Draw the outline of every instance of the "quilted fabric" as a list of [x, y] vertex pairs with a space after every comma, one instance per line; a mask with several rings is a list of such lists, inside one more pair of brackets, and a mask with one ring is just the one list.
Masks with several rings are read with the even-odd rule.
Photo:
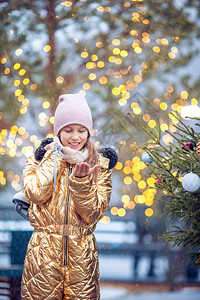
[[97, 222], [106, 212], [110, 198], [111, 190], [111, 170], [108, 169], [110, 160], [99, 154], [99, 167], [97, 183], [93, 183], [92, 175], [82, 178], [77, 178], [70, 174], [74, 167], [68, 164], [65, 159], [58, 154], [57, 159], [57, 183], [55, 189], [53, 188], [54, 176], [54, 151], [47, 151], [41, 161], [38, 161], [33, 157], [28, 160], [23, 172], [23, 180], [24, 192], [27, 198], [30, 199], [30, 206], [28, 212], [30, 223], [34, 228], [34, 232], [29, 242], [25, 259], [24, 266], [21, 289], [21, 300], [43, 299], [48, 300], [52, 299], [96, 300], [100, 299], [99, 286], [99, 271], [96, 241], [93, 233]]

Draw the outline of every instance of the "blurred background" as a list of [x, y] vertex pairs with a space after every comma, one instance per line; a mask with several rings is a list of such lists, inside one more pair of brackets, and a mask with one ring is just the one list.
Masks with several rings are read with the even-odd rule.
[[185, 255], [188, 251], [187, 247], [165, 245], [161, 235], [170, 229], [171, 221], [167, 215], [162, 217], [163, 204], [157, 200], [161, 197], [154, 184], [155, 180], [151, 173], [148, 177], [147, 167], [142, 158], [143, 151], [139, 145], [147, 141], [147, 136], [126, 113], [130, 112], [141, 120], [150, 131], [159, 125], [161, 132], [161, 142], [167, 146], [174, 140], [165, 130], [176, 131], [175, 125], [179, 122], [170, 112], [182, 119], [185, 123], [194, 126], [194, 131], [199, 131], [199, 127], [194, 125], [193, 120], [184, 119], [183, 110], [189, 109], [191, 117], [200, 117], [199, 109], [200, 81], [200, 0], [160, 0], [156, 1], [110, 0], [92, 1], [88, 0], [58, 1], [49, 0], [17, 1], [0, 1], [0, 92], [0, 274], [0, 299], [19, 299], [19, 284], [23, 266], [23, 259], [32, 230], [31, 226], [16, 211], [12, 201], [14, 194], [22, 190], [22, 171], [28, 157], [32, 155], [45, 137], [53, 137], [54, 112], [61, 94], [79, 92], [85, 95], [92, 110], [94, 122], [92, 137], [98, 147], [112, 147], [118, 152], [119, 160], [113, 171], [113, 191], [108, 211], [97, 227], [96, 234], [99, 251], [102, 289], [112, 283], [113, 290], [104, 290], [103, 299], [125, 299], [125, 296], [115, 295], [116, 286], [123, 286], [132, 291], [143, 291], [145, 287], [158, 287], [171, 291], [184, 286], [198, 286], [200, 282], [200, 269], [192, 266]]

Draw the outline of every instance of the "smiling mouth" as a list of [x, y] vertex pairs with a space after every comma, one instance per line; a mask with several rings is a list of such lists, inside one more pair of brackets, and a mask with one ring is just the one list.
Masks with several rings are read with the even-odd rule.
[[79, 143], [68, 143], [73, 146], [77, 146], [81, 144]]

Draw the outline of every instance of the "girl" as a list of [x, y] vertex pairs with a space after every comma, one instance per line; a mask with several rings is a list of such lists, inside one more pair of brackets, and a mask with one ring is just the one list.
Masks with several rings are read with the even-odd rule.
[[25, 259], [21, 289], [21, 300], [36, 299], [54, 300], [58, 299], [95, 300], [100, 299], [98, 258], [96, 242], [93, 234], [98, 220], [103, 217], [108, 207], [111, 193], [111, 170], [117, 162], [117, 156], [115, 150], [108, 148], [97, 152], [90, 138], [92, 127], [92, 118], [90, 109], [84, 96], [80, 94], [66, 94], [59, 97], [59, 104], [55, 113], [54, 125], [55, 139], [45, 139], [35, 153], [35, 157], [29, 158], [23, 172], [23, 184], [24, 192], [30, 204], [28, 211], [29, 221], [34, 228], [34, 232], [29, 242]]

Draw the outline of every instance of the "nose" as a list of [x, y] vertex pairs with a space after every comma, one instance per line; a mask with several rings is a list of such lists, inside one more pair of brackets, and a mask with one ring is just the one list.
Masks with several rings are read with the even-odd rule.
[[74, 132], [72, 136], [72, 139], [75, 140], [79, 139], [78, 133], [76, 132]]

